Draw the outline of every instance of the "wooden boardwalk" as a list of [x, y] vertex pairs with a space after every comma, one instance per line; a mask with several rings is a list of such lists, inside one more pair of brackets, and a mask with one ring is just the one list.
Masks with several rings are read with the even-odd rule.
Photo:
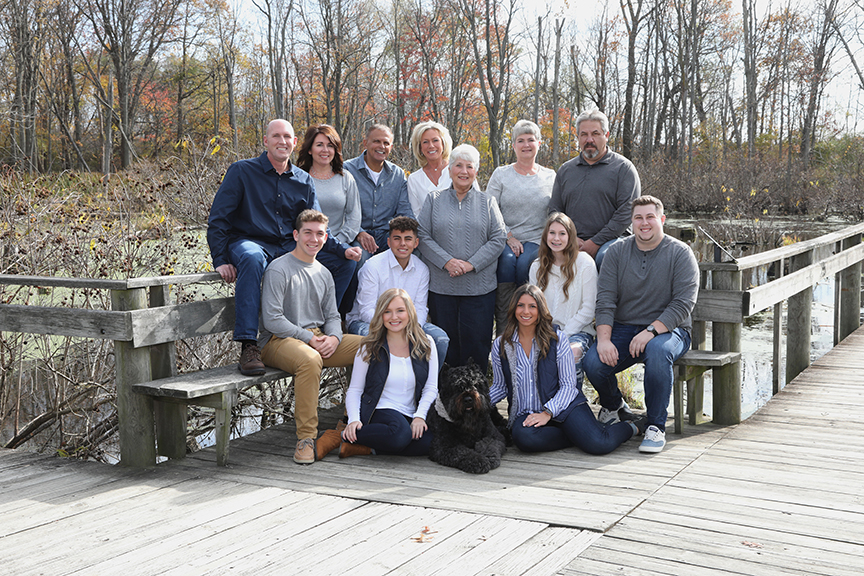
[[0, 450], [0, 574], [183, 574], [318, 574], [577, 575], [859, 575], [864, 573], [864, 451], [862, 447], [864, 386], [859, 374], [864, 348], [863, 328], [818, 361], [752, 417], [736, 427], [690, 426], [659, 455], [640, 455], [633, 440], [609, 456], [590, 457], [573, 449], [546, 455], [527, 455], [510, 448], [500, 469], [475, 477], [419, 459], [376, 457], [335, 458], [304, 467], [292, 463], [293, 426], [281, 426], [231, 442], [230, 467], [216, 468], [212, 449], [149, 470], [139, 471]]

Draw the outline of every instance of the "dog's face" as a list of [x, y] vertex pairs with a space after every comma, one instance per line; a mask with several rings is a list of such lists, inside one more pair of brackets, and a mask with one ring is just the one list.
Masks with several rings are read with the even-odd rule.
[[489, 387], [487, 379], [478, 366], [469, 360], [468, 365], [452, 368], [444, 364], [439, 381], [439, 395], [448, 413], [454, 419], [468, 418], [488, 410], [489, 406]]

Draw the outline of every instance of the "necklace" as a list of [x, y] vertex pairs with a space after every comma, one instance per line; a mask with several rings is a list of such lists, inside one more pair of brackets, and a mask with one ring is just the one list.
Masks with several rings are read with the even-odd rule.
[[323, 175], [311, 169], [310, 168], [309, 174], [314, 178], [318, 180], [328, 180], [335, 176], [335, 174], [332, 170], [328, 170], [328, 172]]

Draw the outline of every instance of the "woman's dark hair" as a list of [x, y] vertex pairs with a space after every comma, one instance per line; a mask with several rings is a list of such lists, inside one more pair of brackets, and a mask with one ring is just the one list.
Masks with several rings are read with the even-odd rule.
[[342, 174], [343, 170], [342, 142], [336, 130], [332, 126], [325, 124], [310, 126], [307, 130], [304, 137], [303, 143], [298, 153], [297, 165], [302, 169], [308, 172], [312, 168], [313, 160], [311, 155], [311, 151], [315, 138], [320, 134], [324, 134], [335, 148], [335, 153], [331, 163], [331, 168], [335, 174]]
[[512, 345], [511, 340], [519, 325], [516, 319], [516, 310], [519, 299], [524, 295], [528, 295], [536, 301], [538, 312], [538, 318], [534, 338], [539, 350], [538, 358], [545, 358], [551, 346], [552, 341], [558, 339], [557, 333], [553, 323], [553, 318], [550, 312], [544, 295], [539, 287], [526, 283], [516, 289], [510, 302], [507, 315], [507, 322], [501, 337], [501, 352], [502, 358], [504, 353], [503, 345]]

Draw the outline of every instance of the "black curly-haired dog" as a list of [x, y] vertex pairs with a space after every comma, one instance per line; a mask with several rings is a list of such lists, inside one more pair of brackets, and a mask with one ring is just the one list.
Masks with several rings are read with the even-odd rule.
[[504, 419], [490, 403], [488, 380], [478, 366], [470, 360], [466, 366], [451, 368], [445, 364], [439, 377], [439, 395], [435, 405], [429, 412], [429, 427], [433, 434], [429, 458], [437, 463], [477, 474], [485, 473], [498, 467], [506, 448], [504, 437], [496, 426], [493, 418], [503, 427]]

